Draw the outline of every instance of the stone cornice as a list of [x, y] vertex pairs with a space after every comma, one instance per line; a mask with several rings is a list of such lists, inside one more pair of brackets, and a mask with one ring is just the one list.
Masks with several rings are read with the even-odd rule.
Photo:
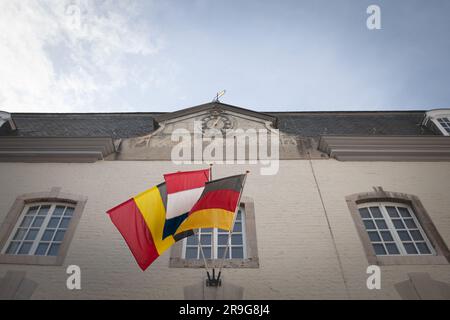
[[102, 138], [69, 138], [47, 137], [0, 137], [0, 162], [94, 162], [102, 159], [115, 152], [115, 148], [112, 138], [108, 137]]
[[450, 138], [439, 136], [321, 136], [318, 149], [332, 157], [342, 161], [446, 161], [450, 160]]

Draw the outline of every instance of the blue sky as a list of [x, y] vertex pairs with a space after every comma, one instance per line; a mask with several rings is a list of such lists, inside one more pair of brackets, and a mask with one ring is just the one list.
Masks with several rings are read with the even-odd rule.
[[[227, 89], [223, 102], [260, 111], [317, 110], [392, 110], [426, 109], [450, 107], [450, 0], [421, 1], [415, 0], [378, 1], [352, 0], [310, 0], [306, 1], [224, 0], [115, 1], [101, 0], [44, 1], [12, 0], [0, 2], [0, 109], [12, 112], [138, 112], [171, 111], [211, 101], [216, 92]], [[367, 7], [372, 4], [380, 5], [382, 30], [370, 30], [366, 27]]]

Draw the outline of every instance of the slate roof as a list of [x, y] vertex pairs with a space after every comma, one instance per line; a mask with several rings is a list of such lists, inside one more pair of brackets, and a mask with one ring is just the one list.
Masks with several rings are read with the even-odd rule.
[[381, 112], [337, 112], [273, 113], [278, 119], [278, 128], [282, 131], [296, 135], [312, 137], [326, 134], [329, 135], [434, 135], [434, 133], [426, 127], [421, 125], [425, 112], [421, 111], [408, 111], [400, 112], [385, 111]]
[[128, 138], [147, 134], [155, 130], [154, 114], [129, 114], [125, 113], [85, 114], [33, 114], [12, 114], [12, 117], [18, 129], [13, 134], [14, 136], [33, 137], [99, 137]]
[[[424, 111], [382, 111], [378, 112], [266, 112], [266, 114], [274, 116], [278, 119], [278, 128], [284, 132], [301, 136], [314, 137], [324, 134], [331, 135], [431, 135], [435, 134], [420, 124], [424, 116]], [[62, 114], [47, 114], [17, 113], [11, 115], [18, 129], [9, 135], [28, 137], [100, 137], [127, 138], [149, 134], [155, 130], [157, 125], [154, 118], [161, 118], [162, 113], [128, 113]]]

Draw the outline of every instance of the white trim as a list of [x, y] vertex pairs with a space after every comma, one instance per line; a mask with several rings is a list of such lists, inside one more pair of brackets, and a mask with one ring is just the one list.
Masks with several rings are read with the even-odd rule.
[[449, 118], [450, 120], [450, 109], [435, 109], [437, 110], [433, 110], [426, 112], [426, 116], [423, 122], [424, 125], [427, 125], [429, 120], [431, 120], [444, 136], [450, 136], [450, 133], [439, 123], [438, 119], [445, 118]]
[[[64, 229], [58, 227], [64, 217], [64, 215], [68, 207], [75, 209], [75, 206], [66, 202], [49, 202], [43, 201], [41, 202], [34, 202], [25, 205], [16, 224], [10, 234], [5, 244], [1, 250], [1, 254], [6, 254], [8, 249], [23, 221], [26, 216], [26, 214], [31, 207], [38, 207], [36, 214], [33, 216], [33, 220], [27, 228], [27, 231], [22, 240], [17, 240], [21, 245], [25, 242], [33, 242], [28, 254], [20, 254], [16, 253], [11, 255], [18, 256], [35, 256], [37, 248], [42, 239], [42, 236], [47, 228], [54, 211], [57, 206], [63, 206], [64, 210], [61, 214], [58, 224], [55, 228], [51, 241], [45, 241], [48, 245], [45, 256], [47, 256], [50, 249], [51, 245], [56, 243], [63, 244], [64, 239], [57, 241], [53, 240], [57, 232]], [[32, 227], [32, 224], [38, 215], [41, 206], [49, 205], [50, 207], [45, 216], [42, 216], [44, 219], [41, 224], [38, 232], [36, 236], [33, 240], [25, 240], [26, 235]], [[63, 230], [67, 233], [68, 226]], [[73, 212], [69, 219], [72, 220]], [[38, 227], [34, 228], [38, 230]]]
[[[387, 241], [390, 242], [394, 242], [399, 250], [400, 254], [389, 254], [385, 246], [386, 241], [381, 238], [382, 241], [380, 241], [385, 249], [386, 253], [385, 255], [375, 255], [380, 256], [436, 256], [436, 251], [432, 244], [428, 238], [414, 212], [409, 205], [397, 202], [365, 202], [357, 206], [358, 210], [362, 208], [368, 208], [370, 211], [370, 207], [378, 207], [382, 215], [382, 217], [388, 226], [388, 229], [393, 237], [393, 241]], [[410, 215], [417, 227], [424, 241], [418, 241], [413, 239], [410, 232], [410, 228], [403, 229], [408, 233], [412, 241], [406, 241], [412, 243], [416, 249], [417, 254], [408, 254], [403, 244], [404, 241], [401, 240], [390, 216], [386, 208], [386, 207], [390, 206], [398, 208], [403, 208], [407, 209]], [[430, 251], [430, 254], [424, 254], [419, 251], [416, 245], [416, 242], [425, 242], [428, 247]], [[399, 212], [399, 219], [403, 222], [403, 218]], [[379, 232], [378, 229], [378, 225], [375, 231]], [[373, 221], [376, 219], [372, 218], [369, 220]], [[372, 244], [372, 241], [369, 242]]]

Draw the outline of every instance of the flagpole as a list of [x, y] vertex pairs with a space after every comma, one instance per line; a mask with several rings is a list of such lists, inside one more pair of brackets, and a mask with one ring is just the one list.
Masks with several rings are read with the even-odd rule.
[[[211, 280], [207, 262], [206, 258], [204, 254], [203, 247], [202, 248], [201, 242], [199, 236], [200, 229], [197, 229], [197, 242], [199, 246], [201, 254], [203, 258], [205, 264], [205, 268], [207, 273], [208, 280]], [[210, 164], [209, 173], [209, 181], [213, 180], [212, 179], [212, 168], [213, 164]], [[214, 276], [214, 268], [213, 270], [213, 278]], [[212, 255], [212, 251], [211, 249], [211, 253]], [[211, 248], [212, 250], [212, 247]]]
[[200, 238], [199, 237], [199, 233], [200, 229], [197, 229], [197, 232], [196, 237], [198, 245], [199, 245], [201, 254], [203, 258], [205, 264], [205, 268], [207, 273], [208, 278], [210, 278], [210, 276], [208, 268], [207, 261], [204, 254], [203, 248], [201, 244]]
[[246, 182], [247, 176], [250, 171], [247, 170], [243, 181], [238, 200], [236, 207], [232, 225], [232, 227], [228, 234], [227, 245], [225, 249], [224, 255], [223, 255], [220, 267], [218, 273], [217, 281], [219, 282], [220, 280], [221, 273], [225, 259], [227, 255], [229, 245], [230, 246], [231, 246], [230, 241], [230, 237], [234, 229], [234, 225], [236, 220], [237, 211], [239, 210], [240, 206], [240, 202], [244, 187]]

